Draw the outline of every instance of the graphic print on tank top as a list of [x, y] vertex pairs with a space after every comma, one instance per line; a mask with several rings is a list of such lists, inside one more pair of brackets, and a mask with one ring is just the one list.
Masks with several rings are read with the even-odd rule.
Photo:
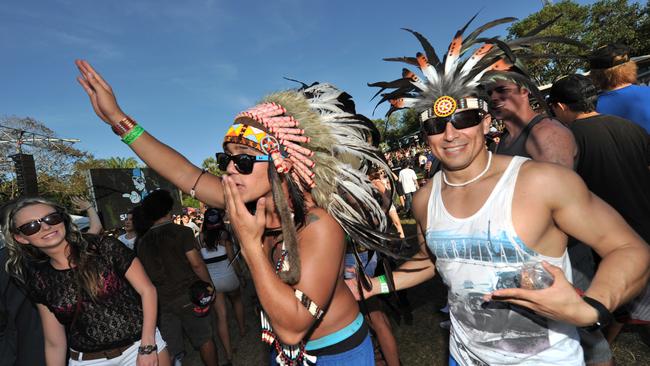
[[567, 336], [555, 332], [566, 326], [539, 316], [524, 308], [502, 302], [483, 302], [484, 295], [498, 289], [519, 287], [521, 268], [525, 262], [545, 260], [564, 269], [570, 281], [570, 264], [566, 254], [558, 258], [543, 256], [527, 247], [514, 231], [511, 216], [512, 197], [519, 168], [527, 159], [515, 156], [482, 207], [472, 216], [465, 218], [455, 218], [445, 210], [440, 193], [441, 181], [439, 173], [435, 176], [429, 203], [426, 236], [428, 247], [436, 257], [436, 267], [449, 289], [448, 295], [452, 325], [450, 348], [454, 357], [459, 357], [470, 364], [480, 365], [517, 363], [550, 348]]

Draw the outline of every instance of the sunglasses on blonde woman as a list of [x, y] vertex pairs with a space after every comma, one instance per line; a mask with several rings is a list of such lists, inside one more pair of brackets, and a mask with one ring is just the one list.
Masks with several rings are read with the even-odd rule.
[[56, 225], [61, 223], [64, 219], [62, 214], [58, 212], [54, 212], [45, 216], [40, 219], [34, 220], [24, 224], [16, 228], [16, 230], [26, 236], [30, 236], [38, 233], [41, 229], [43, 222], [50, 226]]

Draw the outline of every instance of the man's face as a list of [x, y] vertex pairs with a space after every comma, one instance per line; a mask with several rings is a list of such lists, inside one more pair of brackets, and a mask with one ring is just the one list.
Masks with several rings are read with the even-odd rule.
[[456, 129], [450, 121], [446, 125], [445, 131], [439, 134], [427, 136], [427, 141], [433, 153], [440, 161], [447, 171], [461, 170], [469, 166], [473, 161], [485, 148], [485, 139], [484, 135], [488, 132], [491, 121], [491, 115], [486, 113], [481, 122], [475, 126], [462, 129]]
[[[249, 174], [242, 174], [236, 169], [233, 161], [229, 161], [226, 172], [235, 184], [238, 189], [242, 199], [245, 202], [251, 202], [256, 200], [267, 194], [272, 189], [268, 178], [268, 166], [269, 162], [258, 162], [253, 164], [253, 171]], [[230, 143], [225, 148], [226, 152], [232, 155], [245, 154], [257, 156], [264, 154], [253, 148], [243, 145], [235, 143]]]
[[492, 106], [494, 117], [498, 119], [507, 120], [511, 120], [517, 118], [521, 111], [530, 108], [529, 103], [529, 91], [512, 82], [501, 80], [489, 86], [487, 90]]

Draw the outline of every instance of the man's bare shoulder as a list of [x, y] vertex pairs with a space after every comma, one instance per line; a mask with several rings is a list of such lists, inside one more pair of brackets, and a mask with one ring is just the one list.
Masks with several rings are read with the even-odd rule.
[[305, 226], [301, 229], [299, 234], [301, 238], [321, 238], [323, 242], [327, 242], [327, 238], [342, 236], [343, 238], [343, 230], [336, 220], [322, 208], [310, 208], [305, 217]]
[[561, 195], [565, 194], [573, 189], [577, 189], [576, 185], [583, 186], [584, 184], [579, 176], [572, 170], [558, 164], [529, 160], [524, 163], [521, 168], [517, 180], [518, 188], [535, 193], [535, 196], [556, 198]]
[[535, 136], [536, 135], [559, 134], [571, 136], [572, 134], [568, 127], [561, 122], [556, 119], [549, 117], [545, 117], [538, 123], [532, 127], [531, 131], [531, 135]]

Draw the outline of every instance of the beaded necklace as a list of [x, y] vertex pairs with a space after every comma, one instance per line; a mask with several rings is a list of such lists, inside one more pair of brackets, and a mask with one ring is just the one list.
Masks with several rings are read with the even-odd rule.
[[[305, 342], [303, 341], [296, 345], [287, 345], [282, 343], [274, 333], [270, 322], [264, 310], [261, 310], [261, 338], [263, 342], [268, 344], [274, 348], [277, 354], [276, 361], [280, 366], [309, 366], [316, 365], [316, 356], [308, 355], [305, 349]], [[275, 264], [276, 275], [281, 270], [287, 270], [289, 265], [287, 258], [288, 252], [283, 241], [276, 243], [276, 245], [282, 243], [281, 254]]]

